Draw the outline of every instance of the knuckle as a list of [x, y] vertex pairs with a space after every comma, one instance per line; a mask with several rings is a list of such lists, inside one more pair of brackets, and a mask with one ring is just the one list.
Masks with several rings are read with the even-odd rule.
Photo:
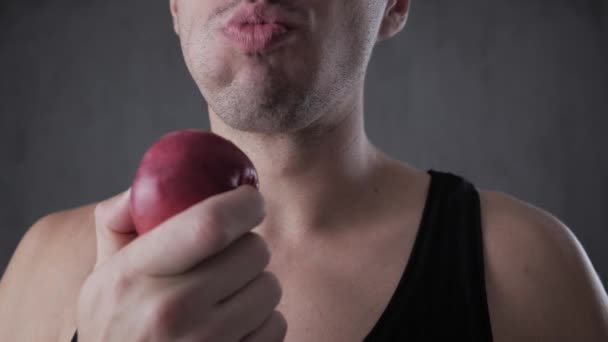
[[166, 296], [157, 299], [151, 302], [147, 312], [147, 316], [144, 325], [147, 331], [151, 332], [155, 335], [160, 336], [175, 336], [176, 334], [175, 328], [179, 320], [178, 315], [180, 307], [174, 297]]
[[263, 268], [267, 266], [270, 262], [271, 258], [271, 252], [269, 247], [267, 243], [259, 234], [253, 233], [248, 233], [249, 243], [251, 244], [252, 254], [251, 256], [252, 260], [260, 261]]
[[263, 281], [264, 287], [267, 292], [275, 301], [275, 306], [279, 302], [282, 295], [282, 287], [279, 280], [272, 272], [264, 271], [260, 277], [262, 278], [261, 281]]
[[251, 203], [251, 209], [256, 215], [255, 214], [255, 219], [257, 224], [261, 223], [265, 215], [265, 204], [264, 199], [260, 192], [257, 190], [253, 188], [252, 188], [248, 191], [250, 191], [251, 200], [250, 205]]
[[252, 186], [242, 186], [237, 189], [239, 198], [234, 204], [235, 209], [243, 213], [243, 217], [249, 226], [258, 226], [263, 220], [266, 214], [265, 211], [265, 204], [264, 199], [260, 192]]
[[124, 298], [131, 288], [133, 281], [133, 275], [128, 272], [123, 268], [122, 268], [115, 272], [110, 286], [115, 297], [119, 300], [122, 298]]
[[282, 341], [284, 338], [286, 334], [288, 326], [287, 322], [284, 316], [281, 312], [277, 311], [275, 311], [271, 319], [272, 323], [270, 324], [274, 327], [275, 331], [275, 334], [273, 334], [277, 337], [277, 341]]
[[266, 214], [266, 210], [263, 197], [261, 193], [255, 189], [251, 189], [251, 194], [244, 206], [243, 212], [247, 213], [247, 219], [251, 226], [256, 226], [262, 223]]
[[282, 313], [276, 310], [269, 315], [260, 327], [259, 327], [244, 339], [241, 341], [246, 342], [275, 342], [284, 341], [287, 331], [287, 322]]
[[217, 210], [209, 210], [204, 217], [204, 219], [198, 221], [197, 225], [195, 226], [194, 239], [197, 244], [215, 249], [224, 247], [229, 241], [229, 237], [225, 227], [225, 220]]

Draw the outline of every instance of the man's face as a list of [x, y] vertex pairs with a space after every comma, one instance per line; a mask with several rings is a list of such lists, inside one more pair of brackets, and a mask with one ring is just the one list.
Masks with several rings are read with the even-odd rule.
[[[386, 0], [174, 0], [173, 7], [178, 31], [185, 60], [189, 70], [212, 111], [228, 125], [238, 130], [263, 133], [284, 133], [306, 127], [326, 114], [335, 113], [355, 96], [362, 84], [368, 61], [375, 42], [386, 5]], [[275, 48], [256, 53], [252, 53], [239, 47], [226, 37], [224, 30], [234, 14], [247, 7], [276, 8], [286, 14], [292, 24], [287, 38]]]

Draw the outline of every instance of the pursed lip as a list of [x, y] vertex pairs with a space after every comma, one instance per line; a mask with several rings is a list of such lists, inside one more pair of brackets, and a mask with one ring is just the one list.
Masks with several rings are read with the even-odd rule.
[[284, 42], [297, 27], [297, 22], [290, 13], [278, 7], [264, 4], [258, 4], [254, 5], [245, 5], [239, 8], [228, 21], [222, 30], [225, 36], [235, 45], [242, 50], [249, 53], [262, 52], [277, 46], [279, 43]]
[[297, 26], [297, 22], [292, 14], [278, 6], [263, 4], [256, 4], [254, 5], [244, 5], [238, 8], [236, 11], [228, 21], [225, 26], [226, 27], [248, 24], [268, 24], [277, 23], [289, 29], [293, 29]]

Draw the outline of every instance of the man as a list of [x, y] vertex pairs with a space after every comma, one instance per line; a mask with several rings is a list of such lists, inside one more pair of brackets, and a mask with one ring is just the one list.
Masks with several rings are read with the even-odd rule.
[[235, 142], [252, 160], [260, 176], [260, 192], [247, 186], [210, 198], [171, 218], [146, 235], [135, 238], [127, 206], [128, 190], [108, 200], [45, 216], [30, 228], [20, 243], [0, 283], [0, 341], [69, 341], [77, 328], [80, 341], [362, 341], [423, 341], [443, 338], [486, 341], [608, 341], [608, 302], [606, 293], [580, 243], [565, 225], [548, 213], [500, 192], [478, 191], [462, 178], [446, 173], [420, 171], [383, 154], [366, 137], [363, 121], [364, 74], [375, 43], [396, 35], [404, 26], [411, 3], [407, 0], [171, 0], [170, 7], [187, 66], [208, 103], [211, 130]]

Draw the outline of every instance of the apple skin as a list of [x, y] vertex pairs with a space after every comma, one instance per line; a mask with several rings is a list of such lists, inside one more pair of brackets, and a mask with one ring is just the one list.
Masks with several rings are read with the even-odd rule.
[[233, 143], [211, 132], [194, 129], [187, 129], [167, 133], [154, 143], [145, 153], [136, 172], [130, 193], [130, 213], [138, 235], [144, 234], [178, 213], [211, 196], [234, 189], [246, 184], [259, 188], [257, 172], [250, 159]]

